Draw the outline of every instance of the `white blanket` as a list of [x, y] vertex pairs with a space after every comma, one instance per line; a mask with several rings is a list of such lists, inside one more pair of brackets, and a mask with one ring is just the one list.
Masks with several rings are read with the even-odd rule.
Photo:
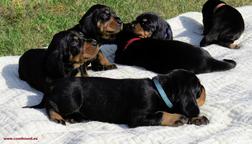
[[[245, 23], [245, 31], [242, 36], [238, 41], [242, 47], [236, 51], [215, 45], [211, 45], [204, 48], [210, 52], [212, 56], [218, 59], [232, 59], [236, 61], [237, 65], [234, 69], [227, 71], [202, 74], [197, 75], [206, 89], [207, 93], [206, 103], [201, 109], [201, 114], [207, 116], [211, 122], [207, 125], [201, 126], [189, 125], [185, 125], [178, 127], [151, 126], [147, 127], [129, 128], [125, 125], [119, 125], [94, 121], [90, 121], [74, 124], [68, 124], [64, 126], [50, 121], [47, 116], [44, 109], [24, 109], [23, 106], [32, 105], [39, 103], [43, 94], [30, 87], [27, 83], [19, 79], [18, 74], [18, 62], [19, 56], [0, 57], [0, 143], [36, 143], [55, 144], [64, 143], [75, 144], [79, 143], [92, 144], [120, 144], [124, 143], [137, 144], [155, 144], [159, 143], [165, 144], [172, 143], [180, 144], [191, 143], [212, 144], [216, 143], [235, 144], [252, 144], [252, 6], [245, 6], [237, 9], [242, 13]], [[189, 12], [168, 20], [173, 30], [175, 39], [198, 45], [202, 37], [202, 15], [198, 12]], [[99, 72], [87, 71], [92, 76], [98, 76], [114, 78], [132, 78], [153, 77], [155, 74], [140, 68], [119, 65], [119, 69]], [[7, 140], [8, 138], [13, 140]]]

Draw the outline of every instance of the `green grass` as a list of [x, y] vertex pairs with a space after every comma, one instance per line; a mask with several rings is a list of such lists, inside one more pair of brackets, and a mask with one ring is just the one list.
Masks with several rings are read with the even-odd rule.
[[[130, 21], [143, 12], [150, 11], [158, 13], [164, 18], [168, 19], [182, 13], [190, 11], [201, 11], [202, 6], [206, 0], [0, 0], [0, 56], [11, 55], [19, 55], [29, 49], [47, 46], [50, 42], [54, 34], [58, 32], [69, 28], [76, 24], [87, 9], [93, 5], [98, 3], [107, 5], [113, 8], [117, 15], [121, 17], [124, 22]], [[239, 6], [252, 4], [252, 0], [226, 0], [227, 3], [235, 7]]]

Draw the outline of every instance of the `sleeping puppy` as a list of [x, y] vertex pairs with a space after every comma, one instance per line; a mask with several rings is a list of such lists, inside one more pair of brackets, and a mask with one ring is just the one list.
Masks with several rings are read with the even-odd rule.
[[209, 123], [208, 119], [204, 116], [199, 116], [200, 112], [199, 106], [203, 105], [205, 101], [206, 93], [198, 78], [191, 72], [184, 70], [175, 70], [165, 75], [159, 75], [151, 79], [147, 78], [143, 79], [114, 79], [94, 77], [69, 78], [61, 79], [55, 82], [52, 92], [47, 96], [46, 109], [50, 120], [63, 124], [66, 122], [79, 122], [83, 120], [91, 120], [114, 123], [121, 124], [128, 124], [129, 127], [162, 125], [165, 126], [178, 126], [186, 123], [191, 124], [201, 125]]
[[126, 24], [128, 25], [124, 25], [124, 29], [119, 36], [116, 42], [118, 47], [115, 57], [115, 62], [119, 64], [138, 66], [157, 73], [165, 74], [169, 72], [174, 69], [185, 69], [193, 72], [197, 74], [200, 73], [204, 73], [216, 71], [220, 71], [232, 69], [236, 66], [236, 62], [232, 60], [216, 60], [205, 50], [183, 42], [172, 40], [163, 40], [144, 38], [142, 39], [137, 36], [139, 35], [134, 34], [134, 28], [131, 24]]
[[143, 13], [137, 17], [135, 21], [132, 22], [133, 26], [135, 27], [134, 32], [136, 34], [140, 37], [143, 38], [149, 38], [167, 40], [172, 40], [173, 38], [173, 36], [172, 31], [170, 26], [166, 21], [156, 14], [154, 13]]
[[208, 0], [204, 5], [202, 10], [203, 18], [204, 29], [203, 34], [204, 36], [200, 43], [200, 46], [206, 46], [212, 44], [219, 44], [219, 45], [233, 49], [239, 48], [238, 44], [234, 44], [234, 41], [238, 39], [240, 37], [244, 30], [244, 21], [241, 14], [234, 8], [219, 0]]
[[46, 86], [54, 80], [64, 77], [74, 77], [80, 72], [82, 76], [86, 76], [86, 71], [83, 71], [82, 65], [87, 62], [95, 58], [99, 50], [99, 46], [95, 40], [91, 39], [85, 39], [81, 33], [71, 30], [63, 31], [58, 33], [54, 36], [52, 41], [47, 49], [31, 49], [26, 52], [20, 57], [19, 62], [19, 68], [18, 70], [20, 79], [24, 80], [30, 85], [34, 88], [40, 91], [45, 92], [46, 90]]

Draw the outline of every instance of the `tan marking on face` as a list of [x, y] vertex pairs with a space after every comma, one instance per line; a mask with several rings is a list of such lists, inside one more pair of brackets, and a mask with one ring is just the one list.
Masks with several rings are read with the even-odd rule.
[[206, 92], [204, 87], [202, 85], [201, 89], [201, 93], [200, 96], [197, 100], [197, 102], [198, 106], [202, 106], [205, 102], [206, 98]]
[[99, 47], [100, 47], [98, 44], [95, 46], [92, 45], [92, 42], [85, 42], [84, 47], [84, 54], [82, 58], [83, 61], [84, 59], [84, 62], [90, 61], [90, 60], [94, 59], [97, 55], [99, 51]]
[[161, 123], [162, 126], [177, 126], [187, 123], [187, 120], [182, 118], [183, 116], [180, 114], [173, 114], [165, 112], [163, 112]]
[[113, 17], [111, 17], [108, 21], [104, 22], [98, 21], [97, 26], [99, 28], [102, 35], [102, 38], [105, 39], [113, 39], [115, 38], [115, 34], [119, 33], [122, 29], [122, 27], [123, 25], [118, 23], [116, 19]]
[[152, 32], [145, 31], [141, 26], [139, 23], [135, 25], [134, 32], [136, 34], [141, 38], [148, 38], [152, 36]]
[[99, 50], [99, 46], [98, 44], [95, 46], [92, 45], [92, 42], [86, 42], [85, 40], [84, 45], [81, 50], [79, 54], [75, 56], [73, 56], [71, 55], [69, 59], [70, 59], [69, 61], [73, 62], [73, 66], [74, 68], [78, 68], [86, 62], [95, 58]]

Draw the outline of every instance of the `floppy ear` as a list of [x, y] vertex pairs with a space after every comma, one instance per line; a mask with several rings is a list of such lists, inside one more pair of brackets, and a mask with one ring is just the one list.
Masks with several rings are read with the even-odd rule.
[[182, 114], [183, 114], [188, 117], [195, 117], [199, 115], [200, 111], [199, 106], [198, 108], [197, 102], [194, 96], [191, 92], [185, 92], [187, 93], [180, 94], [181, 101], [180, 106], [180, 107]]
[[97, 11], [100, 9], [96, 9], [102, 7], [102, 5], [96, 5], [92, 7], [84, 14], [84, 15], [79, 22], [79, 27], [84, 34], [90, 38], [92, 38], [97, 39], [97, 35], [99, 35], [99, 31], [97, 27], [97, 17], [96, 19]]
[[63, 54], [58, 50], [54, 50], [56, 51], [53, 51], [47, 55], [47, 57], [45, 65], [46, 72], [46, 76], [49, 76], [51, 78], [55, 78], [64, 77], [64, 71]]

